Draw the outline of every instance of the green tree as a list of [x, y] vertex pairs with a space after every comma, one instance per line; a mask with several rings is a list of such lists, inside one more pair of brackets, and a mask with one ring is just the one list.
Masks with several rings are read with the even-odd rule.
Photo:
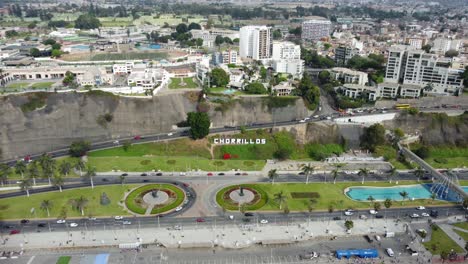
[[335, 169], [331, 171], [331, 172], [333, 179], [333, 184], [336, 184], [336, 179], [338, 178], [339, 174], [339, 173], [338, 169]]
[[418, 183], [420, 181], [420, 177], [421, 178], [424, 176], [425, 172], [425, 170], [424, 170], [420, 167], [418, 167], [414, 172], [414, 174], [417, 178]]
[[404, 202], [405, 200], [406, 199], [407, 199], [409, 194], [405, 191], [399, 193], [403, 200]]
[[74, 167], [74, 169], [79, 170], [80, 172], [80, 176], [84, 176], [82, 175], [82, 171], [86, 168], [84, 163], [80, 158], [76, 163]]
[[15, 163], [15, 172], [16, 174], [20, 174], [22, 179], [23, 177], [24, 179], [24, 173], [26, 172], [27, 168], [27, 167], [24, 161], [20, 160]]
[[123, 145], [122, 146], [123, 150], [126, 152], [127, 152], [131, 145], [132, 145], [130, 141], [124, 141]]
[[86, 155], [87, 151], [88, 151], [91, 149], [91, 145], [89, 141], [79, 140], [80, 141], [75, 141], [70, 145], [69, 152], [72, 157], [81, 157], [85, 155]]
[[370, 170], [367, 168], [360, 168], [358, 174], [358, 175], [362, 177], [362, 183], [363, 185], [366, 177], [367, 179], [368, 174], [369, 176]]
[[212, 70], [210, 76], [211, 79], [210, 80], [213, 86], [214, 85], [220, 87], [225, 87], [229, 82], [229, 75], [223, 69], [219, 68], [216, 68]]
[[19, 36], [19, 33], [15, 30], [9, 30], [5, 31], [5, 37], [8, 38], [14, 38]]
[[188, 32], [189, 30], [189, 29], [185, 23], [181, 23], [176, 26], [176, 31], [178, 34], [182, 34]]
[[196, 41], [196, 46], [199, 47], [203, 46], [203, 39], [199, 38], [197, 38]]
[[198, 24], [194, 22], [193, 22], [189, 24], [188, 29], [188, 30], [197, 29], [197, 30], [201, 29], [201, 28], [200, 24]]
[[29, 53], [31, 53], [29, 54], [33, 57], [40, 57], [41, 55], [41, 51], [40, 53], [39, 49], [35, 48], [31, 48]]
[[430, 53], [431, 48], [432, 48], [430, 44], [426, 44], [422, 46], [422, 51], [423, 49], [426, 53]]
[[59, 166], [59, 172], [64, 175], [68, 176], [69, 172], [70, 172], [72, 167], [70, 163], [71, 162], [65, 161], [63, 161]]
[[378, 211], [380, 210], [382, 205], [381, 204], [380, 202], [375, 202], [374, 205], [373, 204], [375, 210]]
[[265, 94], [268, 92], [265, 88], [263, 84], [258, 82], [254, 82], [249, 84], [245, 87], [245, 92], [249, 94]]
[[274, 201], [279, 204], [279, 208], [281, 211], [283, 203], [285, 203], [287, 198], [286, 197], [283, 192], [282, 190], [281, 192], [274, 194]]
[[68, 71], [65, 74], [65, 76], [63, 80], [62, 81], [63, 85], [67, 86], [72, 85], [74, 84], [75, 80], [75, 76], [72, 72]]
[[306, 184], [308, 184], [309, 180], [309, 176], [314, 173], [315, 169], [315, 168], [313, 165], [312, 167], [310, 163], [306, 165], [304, 164], [302, 167], [302, 171], [306, 176]]
[[468, 198], [464, 198], [463, 203], [462, 201], [462, 205], [464, 208], [468, 208]]
[[272, 36], [273, 34], [273, 39], [276, 40], [278, 40], [282, 38], [282, 34], [280, 30], [281, 29], [277, 29], [273, 31]]
[[430, 155], [430, 151], [428, 147], [426, 146], [422, 146], [420, 147], [413, 152], [422, 159], [427, 159]]
[[30, 196], [29, 191], [32, 187], [32, 183], [30, 178], [28, 177], [24, 178], [19, 184], [19, 186], [21, 190], [26, 192], [28, 198]]
[[82, 14], [84, 15], [80, 15], [75, 21], [75, 28], [88, 30], [86, 29], [92, 29], [99, 28], [101, 25], [100, 21], [95, 16], [88, 14]]
[[62, 189], [62, 188], [64, 184], [64, 180], [63, 176], [59, 175], [55, 175], [52, 179], [52, 182], [53, 186], [58, 187], [60, 192], [64, 191]]
[[278, 178], [279, 174], [278, 176], [277, 169], [271, 169], [273, 170], [269, 170], [268, 174], [268, 178], [269, 178], [272, 184], [274, 184], [275, 179]]
[[47, 39], [44, 41], [43, 42], [44, 45], [51, 45], [56, 44], [56, 40], [50, 38], [48, 39]]
[[392, 182], [392, 178], [396, 176], [397, 174], [398, 176], [398, 172], [396, 168], [392, 166], [390, 170], [387, 173], [390, 184]]
[[318, 106], [320, 98], [320, 91], [318, 87], [314, 85], [311, 78], [309, 74], [304, 74], [303, 77], [300, 82], [298, 88], [299, 94], [304, 100], [309, 110], [313, 110]]
[[389, 209], [392, 205], [392, 200], [388, 198], [384, 201], [384, 204], [385, 208]]
[[445, 57], [449, 57], [451, 58], [455, 57], [459, 55], [459, 52], [455, 50], [449, 50], [445, 53]]
[[88, 166], [85, 173], [84, 177], [89, 180], [91, 185], [92, 189], [94, 188], [94, 184], [93, 179], [96, 175], [96, 168], [88, 165]]
[[11, 173], [11, 169], [10, 168], [7, 164], [1, 163], [0, 166], [0, 179], [2, 186], [8, 181], [8, 177], [9, 177]]
[[345, 226], [347, 230], [351, 230], [354, 226], [354, 225], [353, 221], [349, 220], [346, 220], [345, 222]]
[[39, 175], [38, 161], [34, 160], [28, 167], [27, 176], [28, 177], [31, 179], [32, 179], [34, 185], [36, 185], [36, 180], [35, 180]]
[[218, 47], [222, 45], [223, 44], [225, 40], [223, 36], [219, 35], [217, 35], [215, 39], [215, 43]]
[[205, 137], [209, 134], [209, 130], [211, 122], [209, 117], [207, 113], [205, 112], [189, 112], [187, 118], [187, 123], [189, 124], [190, 128], [190, 134], [193, 139], [201, 139]]
[[329, 82], [330, 76], [330, 72], [326, 70], [322, 71], [321, 71], [318, 76], [319, 79], [321, 84], [325, 84]]
[[77, 199], [74, 199], [70, 200], [71, 205], [79, 211], [80, 211], [82, 216], [84, 216], [84, 210], [86, 207], [88, 203], [88, 199], [83, 196], [81, 196]]
[[62, 52], [61, 51], [57, 49], [53, 49], [51, 53], [51, 57], [57, 58], [61, 56], [62, 54]]
[[52, 203], [51, 201], [46, 199], [41, 202], [40, 208], [45, 211], [47, 212], [47, 216], [50, 217], [50, 210], [52, 207]]
[[260, 69], [260, 76], [262, 80], [266, 80], [267, 76], [267, 70], [263, 65]]
[[361, 143], [360, 144], [362, 148], [367, 149], [374, 152], [376, 147], [385, 144], [385, 128], [380, 124], [375, 124], [365, 129], [364, 128], [364, 132], [360, 139]]

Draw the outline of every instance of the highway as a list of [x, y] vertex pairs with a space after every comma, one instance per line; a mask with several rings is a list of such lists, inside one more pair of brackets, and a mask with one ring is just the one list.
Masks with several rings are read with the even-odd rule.
[[[278, 126], [286, 126], [302, 124], [315, 122], [328, 121], [338, 117], [355, 116], [378, 115], [384, 113], [396, 113], [400, 112], [399, 110], [387, 109], [383, 110], [369, 109], [361, 113], [345, 114], [341, 114], [337, 112], [327, 115], [313, 116], [300, 120], [281, 121], [264, 123], [253, 123], [243, 126], [248, 129], [270, 128]], [[169, 133], [152, 134], [148, 135], [142, 135], [137, 139], [133, 137], [120, 138], [118, 141], [114, 140], [107, 140], [92, 143], [90, 151], [93, 151], [120, 146], [127, 140], [133, 144], [139, 144], [149, 142], [154, 142], [188, 137], [190, 133], [186, 130], [184, 131], [176, 131]], [[210, 129], [210, 134], [239, 131], [242, 126], [226, 126], [224, 127]], [[69, 148], [67, 145], [62, 148], [54, 151], [46, 152], [53, 158], [61, 157], [69, 155]], [[428, 112], [435, 111], [437, 112], [455, 110], [453, 109], [427, 108], [423, 110]], [[3, 160], [2, 162], [12, 167], [16, 163], [17, 159]], [[43, 153], [29, 154], [30, 159], [33, 160], [38, 159]], [[456, 110], [468, 110], [468, 106], [455, 109]]]

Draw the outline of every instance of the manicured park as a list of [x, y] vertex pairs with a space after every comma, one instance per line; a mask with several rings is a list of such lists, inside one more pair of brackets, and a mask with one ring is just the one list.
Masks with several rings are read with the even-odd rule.
[[184, 192], [179, 188], [171, 184], [149, 184], [134, 189], [128, 194], [125, 200], [125, 204], [127, 209], [137, 214], [144, 215], [149, 205], [144, 202], [144, 195], [151, 195], [152, 192], [163, 192], [167, 194], [168, 199], [160, 204], [155, 206], [148, 209], [151, 210], [151, 214], [157, 214], [169, 211], [181, 205], [185, 198]]
[[[368, 209], [373, 208], [372, 202], [360, 202], [352, 200], [344, 194], [345, 189], [352, 186], [359, 186], [361, 183], [353, 182], [347, 182], [345, 183], [311, 183], [307, 184], [301, 183], [265, 183], [242, 185], [241, 186], [255, 189], [258, 193], [262, 194], [262, 206], [254, 205], [245, 207], [245, 209], [268, 211], [281, 211], [280, 204], [282, 209], [287, 208], [291, 211], [300, 211], [307, 212], [311, 206], [314, 211], [329, 210], [330, 206], [335, 210], [342, 210], [350, 208], [359, 209]], [[415, 200], [413, 201], [407, 200], [405, 201], [393, 201], [391, 207], [413, 207], [421, 205], [427, 206], [448, 204], [447, 202], [436, 200]], [[224, 199], [226, 192], [233, 188], [237, 188], [240, 186], [234, 185], [220, 190], [217, 194], [216, 201], [223, 207], [228, 210], [239, 210], [239, 206], [235, 202]], [[384, 182], [366, 182], [364, 186], [386, 187], [395, 186], [395, 184]], [[400, 181], [399, 185], [404, 185], [417, 184], [417, 181]], [[278, 197], [280, 193], [283, 198], [279, 199]], [[382, 201], [381, 208], [384, 208]]]
[[172, 89], [190, 89], [197, 88], [199, 87], [192, 77], [188, 77], [186, 78], [171, 78], [169, 85], [169, 88]]
[[462, 248], [451, 239], [441, 228], [436, 225], [434, 225], [432, 229], [432, 232], [430, 241], [424, 242], [423, 244], [427, 250], [429, 250], [432, 254], [437, 255], [444, 251], [449, 253], [452, 249], [453, 250], [458, 253], [462, 253], [464, 252]]

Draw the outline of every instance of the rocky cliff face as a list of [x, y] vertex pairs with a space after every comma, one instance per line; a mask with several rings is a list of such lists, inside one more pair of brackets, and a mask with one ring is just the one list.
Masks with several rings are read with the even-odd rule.
[[[45, 105], [39, 104], [38, 108], [31, 110], [24, 107], [37, 99], [35, 95], [23, 95], [7, 96], [0, 98], [0, 159], [8, 159], [20, 157], [27, 154], [45, 152], [67, 146], [74, 140], [83, 139], [94, 141], [139, 135], [170, 132], [175, 124], [186, 119], [186, 114], [197, 109], [197, 95], [192, 93], [163, 95], [150, 98], [135, 98], [114, 96], [106, 93], [94, 93], [51, 93], [42, 95], [41, 99]], [[309, 114], [300, 98], [295, 103], [284, 107], [270, 108], [264, 104], [262, 98], [243, 98], [235, 102], [223, 111], [216, 110], [213, 106], [209, 112], [214, 128], [226, 125], [244, 125], [252, 123], [258, 123], [299, 119], [303, 118]]]

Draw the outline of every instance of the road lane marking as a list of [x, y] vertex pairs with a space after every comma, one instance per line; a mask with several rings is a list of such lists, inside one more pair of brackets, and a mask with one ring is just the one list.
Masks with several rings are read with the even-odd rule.
[[32, 256], [27, 263], [27, 264], [31, 264], [34, 259], [35, 259], [35, 256]]

